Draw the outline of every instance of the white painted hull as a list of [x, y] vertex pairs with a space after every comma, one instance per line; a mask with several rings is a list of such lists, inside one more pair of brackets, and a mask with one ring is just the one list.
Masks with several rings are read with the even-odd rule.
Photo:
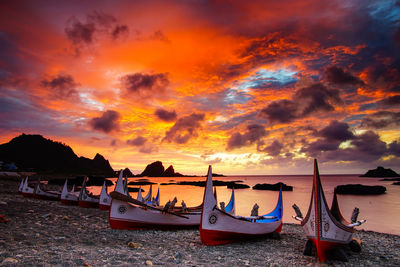
[[192, 227], [200, 225], [200, 218], [201, 214], [200, 212], [192, 213], [182, 213], [182, 215], [187, 216], [188, 219], [169, 214], [156, 210], [147, 209], [122, 201], [113, 198], [110, 209], [109, 221], [112, 229], [133, 229], [156, 228], [160, 229]]
[[233, 216], [218, 209], [216, 200], [212, 190], [212, 184], [211, 165], [208, 172], [208, 176], [205, 189], [202, 213], [200, 229], [200, 234], [202, 242], [207, 245], [217, 245], [224, 244], [246, 239], [251, 237], [255, 237], [269, 234], [273, 232], [280, 232], [282, 224], [282, 208], [281, 191], [279, 198], [277, 207], [274, 211], [278, 214], [275, 218], [267, 219], [255, 219], [252, 221], [241, 219], [239, 217]]
[[[301, 223], [304, 231], [308, 239], [312, 241], [315, 245], [317, 250], [317, 254], [320, 261], [324, 262], [330, 250], [338, 246], [348, 244], [352, 239], [353, 232], [355, 231], [354, 227], [350, 227], [342, 223], [339, 219], [334, 217], [328, 207], [320, 179], [318, 169], [317, 162], [315, 159], [314, 169], [313, 185], [311, 199], [307, 214]], [[340, 212], [337, 205], [337, 210], [338, 216], [342, 219]], [[336, 201], [336, 195], [333, 200]]]

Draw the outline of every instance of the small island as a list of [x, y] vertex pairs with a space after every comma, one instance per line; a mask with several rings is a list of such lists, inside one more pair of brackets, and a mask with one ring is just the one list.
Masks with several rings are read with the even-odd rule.
[[379, 165], [376, 169], [368, 170], [368, 172], [363, 175], [359, 176], [362, 177], [375, 177], [379, 178], [388, 177], [400, 177], [400, 175], [391, 169], [390, 168], [386, 169], [384, 167], [380, 166]]
[[377, 195], [384, 194], [386, 191], [386, 187], [382, 186], [370, 186], [358, 184], [349, 184], [345, 185], [340, 185], [336, 187], [335, 186], [335, 191], [337, 194], [356, 195]]
[[282, 191], [293, 191], [293, 187], [285, 184], [281, 182], [279, 182], [275, 184], [266, 184], [268, 183], [261, 184], [257, 184], [251, 188], [254, 190], [264, 190], [279, 191], [282, 187]]

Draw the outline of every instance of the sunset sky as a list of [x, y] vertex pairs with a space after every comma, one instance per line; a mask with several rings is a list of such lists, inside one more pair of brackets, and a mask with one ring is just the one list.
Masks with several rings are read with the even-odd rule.
[[0, 1], [0, 143], [5, 143], [21, 133], [36, 134], [68, 144], [77, 155], [92, 158], [99, 153], [109, 160], [115, 170], [128, 167], [136, 174], [152, 161], [161, 160], [166, 168], [172, 163], [176, 171], [186, 174], [205, 174], [210, 163], [218, 174], [311, 174], [313, 157], [319, 160], [321, 173], [363, 173], [380, 165], [400, 172], [400, 1], [321, 1], [317, 0], [283, 1], [50, 1]]

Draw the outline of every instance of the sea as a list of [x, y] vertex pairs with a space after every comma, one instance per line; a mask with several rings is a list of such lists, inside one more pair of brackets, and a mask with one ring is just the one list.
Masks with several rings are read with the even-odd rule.
[[[344, 217], [349, 221], [355, 206], [360, 209], [358, 220], [365, 219], [367, 222], [356, 228], [379, 232], [400, 235], [400, 186], [392, 185], [393, 181], [380, 181], [382, 178], [367, 178], [356, 175], [320, 175], [322, 184], [329, 207], [332, 201], [334, 188], [339, 185], [348, 184], [381, 185], [386, 187], [386, 193], [381, 195], [360, 196], [354, 195], [338, 195], [339, 206]], [[296, 203], [305, 217], [310, 203], [312, 186], [312, 175], [276, 175], [264, 176], [236, 176], [216, 177], [212, 179], [223, 181], [241, 181], [251, 187], [246, 189], [235, 189], [236, 215], [249, 216], [254, 204], [257, 203], [259, 207], [259, 214], [266, 214], [273, 210], [276, 205], [279, 192], [264, 190], [254, 190], [250, 188], [259, 183], [266, 183], [273, 184], [282, 182], [293, 187], [293, 191], [283, 191], [283, 223], [299, 223], [291, 217], [296, 214], [291, 206]], [[200, 205], [203, 199], [204, 187], [188, 185], [161, 185], [161, 183], [172, 183], [182, 181], [205, 181], [206, 177], [140, 177], [127, 178], [129, 182], [144, 179], [154, 183], [152, 188], [154, 197], [160, 189], [160, 205], [176, 197], [179, 205], [183, 199], [188, 207]], [[217, 186], [217, 202], [229, 203], [232, 190], [224, 186]], [[87, 188], [96, 195], [100, 193], [101, 187], [95, 186]], [[141, 186], [144, 191], [143, 196], [147, 194], [150, 184]], [[130, 193], [132, 197], [136, 198], [138, 193]], [[108, 192], [113, 191], [113, 186], [109, 186]], [[115, 183], [117, 178], [108, 178]]]

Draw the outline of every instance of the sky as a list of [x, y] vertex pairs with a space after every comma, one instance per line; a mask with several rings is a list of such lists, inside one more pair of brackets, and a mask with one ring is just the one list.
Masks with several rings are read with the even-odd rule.
[[361, 174], [380, 165], [400, 172], [400, 1], [337, 0], [239, 1], [48, 1], [0, 1], [0, 143], [5, 143], [22, 133], [37, 134], [69, 145], [77, 155], [92, 158], [100, 152], [116, 170], [127, 167], [137, 175], [147, 164], [158, 160], [184, 174], [204, 175], [210, 163], [215, 172], [228, 175], [311, 174], [314, 157], [318, 160], [321, 173], [342, 174]]

